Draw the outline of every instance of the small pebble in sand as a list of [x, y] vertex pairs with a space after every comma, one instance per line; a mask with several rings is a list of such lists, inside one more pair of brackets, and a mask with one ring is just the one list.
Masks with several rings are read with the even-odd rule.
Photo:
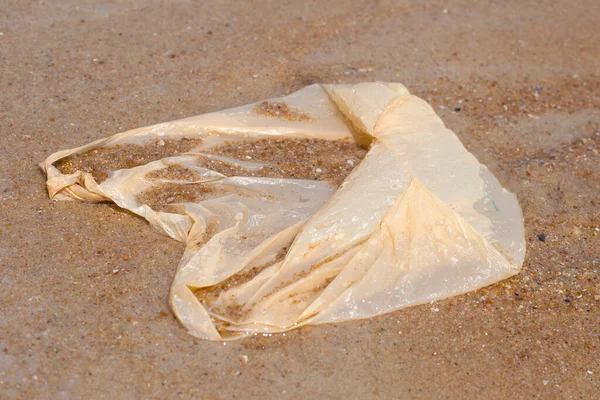
[[538, 239], [540, 240], [538, 241], [545, 242], [546, 240], [546, 235], [545, 233], [541, 233], [537, 235]]

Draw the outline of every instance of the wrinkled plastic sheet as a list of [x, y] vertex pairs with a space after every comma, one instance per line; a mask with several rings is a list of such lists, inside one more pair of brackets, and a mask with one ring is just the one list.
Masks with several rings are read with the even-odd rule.
[[[152, 226], [186, 245], [168, 298], [173, 312], [190, 334], [203, 339], [224, 340], [254, 334], [282, 332], [302, 326], [366, 318], [472, 291], [519, 273], [525, 254], [523, 219], [516, 197], [501, 186], [496, 178], [467, 151], [426, 102], [411, 94], [401, 84], [376, 82], [353, 85], [312, 85], [283, 98], [269, 100], [295, 111], [291, 117], [256, 112], [258, 103], [124, 132], [74, 149], [57, 152], [42, 163], [51, 199], [96, 202], [109, 201], [146, 219]], [[367, 155], [338, 188], [324, 181], [225, 175], [197, 164], [197, 154], [210, 156], [210, 149], [226, 142], [249, 141], [267, 138], [312, 138], [330, 140], [354, 140], [369, 148]], [[78, 154], [125, 144], [141, 144], [173, 138], [202, 138], [201, 144], [185, 153], [109, 172], [107, 179], [99, 182], [87, 171], [64, 174], [55, 166], [58, 161]], [[193, 182], [205, 185], [218, 195], [195, 202], [182, 202], [177, 213], [154, 209], [138, 202], [138, 195], [157, 183], [147, 178], [151, 173], [176, 165], [195, 171]], [[265, 164], [232, 158], [220, 158], [221, 162], [229, 163], [247, 171], [259, 169]], [[189, 178], [175, 183], [191, 183]]]

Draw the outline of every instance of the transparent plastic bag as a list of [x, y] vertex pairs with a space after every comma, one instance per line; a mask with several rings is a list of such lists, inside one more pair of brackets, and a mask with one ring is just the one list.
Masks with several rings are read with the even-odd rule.
[[[469, 153], [426, 102], [412, 95], [401, 84], [376, 82], [353, 85], [311, 85], [289, 96], [121, 133], [75, 149], [55, 153], [40, 165], [47, 175], [49, 196], [58, 200], [110, 201], [147, 219], [152, 226], [187, 245], [170, 291], [170, 304], [175, 315], [191, 334], [204, 339], [224, 340], [252, 334], [282, 332], [305, 325], [365, 318], [479, 289], [520, 272], [525, 253], [523, 219], [516, 197], [501, 187], [496, 178]], [[338, 187], [328, 180], [293, 179], [301, 168], [322, 171], [317, 165], [286, 165], [286, 148], [297, 142], [280, 142], [279, 162], [270, 161], [268, 151], [259, 158], [236, 153], [224, 155], [215, 150], [226, 144], [230, 149], [259, 143], [267, 149], [271, 140], [300, 140], [317, 164], [336, 157], [318, 143], [357, 143], [369, 149], [363, 160], [350, 159], [327, 168], [334, 171], [355, 167]], [[85, 168], [86, 157], [108, 170], [103, 174]], [[109, 157], [103, 160], [101, 154], [120, 154], [123, 166]], [[144, 203], [151, 193], [157, 201]]]

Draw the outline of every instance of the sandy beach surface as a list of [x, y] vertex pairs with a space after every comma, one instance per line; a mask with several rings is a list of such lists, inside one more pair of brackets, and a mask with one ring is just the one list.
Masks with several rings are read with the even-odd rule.
[[[600, 388], [600, 1], [435, 1], [418, 4], [405, 1], [230, 1], [6, 0], [0, 3], [0, 356], [0, 399], [136, 398], [320, 398], [324, 399], [411, 398], [523, 398], [598, 399]], [[188, 335], [171, 314], [166, 298], [183, 246], [153, 231], [145, 221], [111, 205], [50, 201], [38, 163], [56, 150], [70, 148], [128, 129], [230, 107], [285, 94], [314, 82], [342, 83], [376, 80], [398, 81], [429, 102], [466, 145], [518, 197], [525, 216], [527, 256], [521, 275], [473, 293], [363, 321], [312, 327], [270, 337], [256, 337], [229, 343], [201, 341]]]

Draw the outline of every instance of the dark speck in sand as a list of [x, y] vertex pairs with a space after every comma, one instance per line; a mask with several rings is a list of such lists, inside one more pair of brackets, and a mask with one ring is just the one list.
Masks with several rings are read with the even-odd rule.
[[545, 233], [541, 233], [537, 235], [538, 239], [540, 240], [538, 241], [545, 242], [546, 240], [546, 235]]

